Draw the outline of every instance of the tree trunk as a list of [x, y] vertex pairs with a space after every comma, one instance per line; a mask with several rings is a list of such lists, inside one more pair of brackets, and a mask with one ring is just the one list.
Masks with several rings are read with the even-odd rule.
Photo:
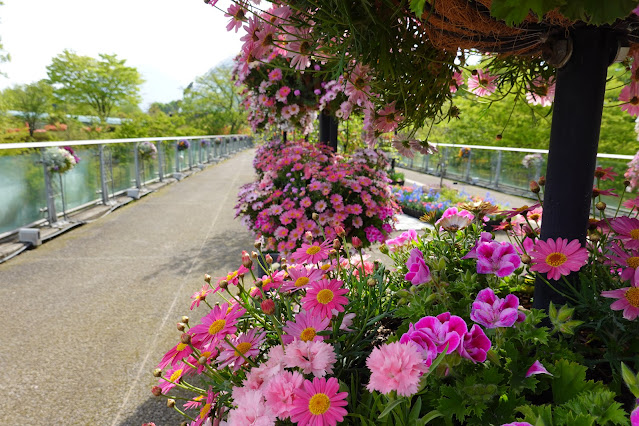
[[[576, 239], [585, 244], [591, 201], [592, 190], [600, 130], [607, 71], [617, 43], [613, 34], [607, 29], [588, 26], [572, 30], [573, 52], [568, 64], [557, 70], [554, 109], [551, 130], [544, 200], [543, 222], [541, 232], [541, 240], [562, 238], [570, 241]], [[540, 280], [537, 280], [534, 296], [534, 308], [547, 309], [550, 303], [564, 303], [564, 298]], [[561, 282], [556, 282], [557, 289], [562, 289]], [[568, 279], [576, 280], [574, 275]]]

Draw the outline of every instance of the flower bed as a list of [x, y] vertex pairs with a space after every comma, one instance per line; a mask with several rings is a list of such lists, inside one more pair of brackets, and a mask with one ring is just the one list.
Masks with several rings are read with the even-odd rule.
[[[356, 236], [366, 245], [383, 241], [392, 230], [393, 217], [399, 208], [390, 195], [390, 189], [385, 169], [387, 165], [386, 157], [380, 152], [372, 149], [360, 150], [347, 157], [336, 155], [323, 145], [315, 145], [302, 141], [273, 141], [259, 148], [255, 157], [254, 164], [259, 180], [241, 187], [235, 216], [241, 217], [246, 226], [265, 240], [265, 249], [289, 253], [298, 247], [305, 232], [310, 232], [315, 238], [323, 233], [330, 239], [336, 237], [334, 228], [342, 228], [348, 236]], [[313, 214], [317, 215], [317, 222], [313, 220]]]

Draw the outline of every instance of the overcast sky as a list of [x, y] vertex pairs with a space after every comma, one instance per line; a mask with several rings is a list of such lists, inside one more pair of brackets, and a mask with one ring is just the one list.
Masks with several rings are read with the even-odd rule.
[[[17, 84], [29, 83], [46, 78], [46, 66], [50, 64], [52, 58], [67, 48], [81, 55], [96, 57], [100, 53], [114, 53], [128, 65], [136, 67], [146, 81], [142, 88], [143, 108], [155, 101], [166, 102], [181, 98], [182, 90], [197, 76], [238, 53], [241, 45], [240, 34], [228, 33], [225, 27], [228, 20], [223, 13], [199, 0], [111, 0], [107, 1], [85, 0], [4, 0], [4, 6], [0, 6], [0, 35], [5, 51], [11, 55], [11, 61], [0, 66], [8, 77], [0, 77], [0, 89]], [[220, 1], [218, 5], [226, 9], [229, 1]]]

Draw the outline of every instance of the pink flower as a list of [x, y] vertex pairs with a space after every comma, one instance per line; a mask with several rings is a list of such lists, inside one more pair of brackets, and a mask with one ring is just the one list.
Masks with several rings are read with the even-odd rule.
[[[630, 416], [631, 426], [639, 426], [639, 406], [632, 411], [632, 412]], [[639, 8], [639, 7], [637, 8], [638, 10]]]
[[567, 275], [571, 272], [580, 270], [584, 265], [588, 257], [588, 253], [586, 249], [582, 248], [577, 238], [569, 243], [560, 237], [556, 241], [550, 238], [547, 241], [539, 240], [536, 243], [533, 250], [530, 254], [532, 261], [530, 270], [547, 274], [548, 279], [558, 280], [562, 276]]
[[171, 364], [173, 367], [178, 362], [187, 357], [193, 352], [191, 347], [188, 345], [183, 343], [179, 343], [165, 354], [160, 362], [156, 368], [164, 369], [167, 365]]
[[421, 285], [431, 280], [431, 275], [428, 267], [425, 263], [422, 251], [418, 248], [414, 248], [411, 252], [410, 256], [406, 264], [408, 272], [405, 276], [405, 280], [410, 281], [414, 285]]
[[552, 374], [541, 364], [539, 360], [536, 360], [531, 366], [528, 370], [525, 377], [527, 378], [533, 375], [542, 374], [546, 374], [552, 376]]
[[181, 362], [174, 367], [175, 368], [170, 369], [164, 377], [159, 380], [159, 387], [161, 388], [162, 394], [166, 395], [168, 391], [175, 387], [177, 383], [179, 383], [181, 379], [191, 368], [185, 364]]
[[322, 341], [307, 341], [295, 340], [286, 346], [283, 361], [284, 365], [289, 368], [299, 368], [305, 374], [312, 374], [317, 377], [322, 377], [333, 372], [333, 365], [336, 360], [336, 355], [332, 346]]
[[464, 256], [461, 258], [466, 259], [477, 258], [477, 249], [482, 243], [491, 242], [493, 237], [491, 233], [487, 232], [481, 232], [480, 237], [477, 241], [474, 247]]
[[303, 243], [301, 247], [294, 252], [292, 256], [295, 261], [299, 263], [316, 263], [326, 259], [329, 257], [328, 254], [331, 247], [331, 242], [327, 240], [322, 243], [314, 242], [313, 244], [309, 244]]
[[246, 311], [238, 305], [234, 305], [230, 307], [227, 303], [221, 305], [217, 305], [202, 319], [201, 324], [197, 325], [188, 331], [193, 337], [192, 339], [195, 346], [202, 346], [206, 343], [213, 341], [217, 342], [223, 340], [226, 335], [235, 333], [236, 329], [235, 325], [237, 321]]
[[639, 83], [633, 81], [628, 85], [622, 88], [619, 97], [620, 102], [621, 101], [625, 103], [620, 106], [621, 110], [627, 111], [630, 115], [635, 116], [639, 115]]
[[466, 324], [463, 319], [457, 316], [452, 316], [447, 312], [434, 317], [430, 315], [422, 318], [415, 324], [409, 324], [409, 330], [400, 338], [400, 342], [405, 343], [404, 336], [408, 335], [409, 340], [424, 342], [428, 346], [427, 337], [436, 347], [437, 353], [441, 353], [448, 344], [447, 354], [454, 352], [460, 344], [461, 338], [468, 330]]
[[445, 230], [454, 232], [466, 228], [473, 221], [474, 217], [470, 212], [463, 210], [459, 211], [456, 207], [451, 207], [446, 210], [442, 216], [435, 224], [441, 226]]
[[517, 297], [511, 294], [508, 295], [503, 299], [497, 297], [491, 288], [485, 288], [479, 292], [475, 300], [472, 305], [470, 316], [471, 320], [487, 328], [510, 327], [517, 321], [519, 301]]
[[197, 292], [194, 293], [190, 298], [194, 299], [191, 305], [190, 309], [193, 311], [194, 307], [199, 307], [201, 301], [206, 299], [206, 296], [212, 292], [213, 290], [208, 284], [204, 284], [201, 290]]
[[458, 88], [462, 86], [464, 82], [462, 74], [459, 72], [455, 71], [450, 82], [449, 88], [451, 93], [453, 93], [457, 92]]
[[627, 287], [609, 291], [602, 291], [601, 296], [609, 298], [616, 298], [617, 300], [611, 304], [610, 308], [613, 310], [623, 310], [623, 317], [628, 320], [635, 320], [639, 314], [639, 287]]
[[460, 356], [470, 360], [474, 363], [486, 361], [487, 353], [491, 347], [491, 342], [480, 327], [478, 325], [474, 324], [469, 332], [465, 333], [462, 337], [461, 342], [457, 349]]
[[297, 265], [293, 267], [289, 267], [287, 271], [292, 281], [285, 281], [281, 291], [293, 291], [305, 288], [311, 283], [320, 280], [325, 275], [323, 270], [315, 268], [309, 268], [301, 265]]
[[417, 346], [413, 344], [395, 342], [372, 349], [373, 350], [365, 362], [371, 373], [370, 379], [367, 389], [371, 392], [376, 390], [383, 394], [387, 394], [392, 391], [396, 391], [398, 395], [405, 396], [411, 396], [417, 392], [421, 376], [428, 370]]
[[307, 294], [301, 299], [303, 309], [314, 315], [317, 315], [326, 318], [331, 318], [334, 309], [340, 312], [344, 312], [344, 306], [348, 304], [348, 299], [343, 295], [348, 293], [348, 289], [342, 288], [343, 282], [335, 279], [330, 280], [324, 279], [319, 281], [313, 282], [307, 290]]
[[555, 85], [554, 78], [551, 77], [548, 81], [544, 80], [540, 77], [536, 77], [527, 88], [526, 98], [528, 103], [534, 105], [540, 105], [543, 107], [549, 106], [553, 103], [555, 94]]
[[477, 95], [482, 97], [489, 96], [496, 91], [496, 86], [494, 82], [497, 78], [497, 76], [493, 76], [487, 71], [478, 69], [476, 75], [471, 75], [468, 79], [468, 87], [470, 92]]
[[246, 20], [246, 12], [244, 8], [239, 4], [233, 3], [228, 9], [224, 16], [232, 18], [229, 22], [226, 27], [227, 31], [235, 30], [236, 34], [240, 27], [242, 27], [242, 23]]
[[303, 382], [303, 389], [296, 389], [295, 394], [296, 398], [294, 402], [294, 407], [291, 411], [291, 421], [298, 424], [298, 426], [336, 426], [338, 422], [344, 421], [344, 417], [348, 412], [343, 407], [347, 405], [346, 397], [349, 395], [345, 392], [338, 393], [339, 388], [339, 384], [336, 378], [325, 379], [315, 377], [313, 381], [307, 380]]
[[286, 334], [282, 334], [282, 339], [285, 344], [291, 343], [293, 340], [298, 339], [306, 342], [309, 341], [323, 341], [326, 337], [317, 335], [317, 332], [327, 330], [330, 322], [329, 318], [323, 318], [304, 312], [300, 312], [295, 317], [295, 321], [288, 321], [282, 329]]
[[276, 419], [275, 415], [265, 404], [262, 392], [258, 390], [250, 390], [241, 393], [239, 397], [235, 398], [236, 392], [233, 393], [234, 398], [234, 402], [238, 407], [229, 411], [226, 425], [241, 426], [271, 426], [275, 424]]
[[395, 130], [400, 122], [403, 121], [403, 117], [401, 117], [395, 109], [395, 100], [377, 112], [378, 117], [375, 121], [375, 126], [377, 130], [383, 133], [388, 132]]
[[609, 249], [613, 252], [608, 254], [606, 263], [612, 265], [620, 267], [622, 270], [621, 275], [621, 279], [625, 281], [630, 281], [631, 286], [639, 287], [639, 252], [632, 250], [630, 254], [625, 251], [617, 244], [612, 244]]
[[221, 344], [223, 349], [218, 358], [219, 365], [222, 367], [233, 365], [233, 370], [236, 371], [240, 369], [242, 365], [246, 363], [248, 358], [257, 356], [259, 353], [259, 348], [265, 338], [265, 333], [259, 328], [254, 328], [236, 338], [231, 339], [232, 346], [225, 341]]
[[276, 68], [272, 70], [271, 70], [268, 75], [270, 81], [275, 82], [273, 81], [278, 81], [282, 79], [282, 71], [280, 68]]
[[305, 378], [297, 371], [293, 372], [283, 371], [270, 380], [264, 391], [264, 395], [266, 402], [266, 407], [270, 409], [281, 421], [289, 417], [294, 407], [294, 402], [296, 398], [295, 393], [296, 389], [301, 389]]
[[624, 249], [639, 249], [639, 220], [635, 218], [630, 218], [626, 216], [621, 216], [616, 218], [615, 218], [610, 221], [613, 231], [617, 234], [614, 238], [623, 242]]
[[394, 251], [407, 242], [412, 241], [417, 241], [417, 232], [413, 229], [406, 231], [399, 236], [395, 238], [387, 240], [386, 243], [390, 251]]
[[519, 257], [513, 245], [505, 241], [501, 242], [492, 241], [482, 243], [477, 249], [477, 273], [484, 274], [494, 274], [500, 278], [510, 275], [520, 266], [521, 262]]
[[194, 426], [200, 426], [210, 417], [211, 409], [214, 407], [213, 402], [215, 398], [216, 399], [218, 394], [213, 392], [211, 387], [209, 387], [205, 404], [201, 408], [199, 414], [196, 418], [196, 422], [190, 423]]

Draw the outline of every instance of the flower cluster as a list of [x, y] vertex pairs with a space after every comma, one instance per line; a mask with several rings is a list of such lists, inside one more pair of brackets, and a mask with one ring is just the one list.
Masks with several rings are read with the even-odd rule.
[[55, 147], [49, 148], [44, 151], [43, 158], [44, 163], [50, 173], [57, 173], [62, 174], [67, 172], [75, 167], [75, 165], [79, 163], [80, 159], [74, 152], [74, 150], [70, 147]]
[[541, 154], [537, 153], [533, 154], [528, 154], [523, 157], [521, 164], [527, 169], [533, 166], [537, 167], [543, 163], [543, 158]]
[[241, 217], [246, 226], [265, 240], [266, 249], [289, 253], [299, 246], [307, 232], [316, 237], [324, 233], [329, 240], [336, 236], [335, 228], [342, 229], [348, 236], [356, 236], [367, 244], [384, 241], [392, 229], [394, 215], [398, 212], [398, 207], [391, 197], [385, 169], [387, 162], [384, 155], [372, 149], [361, 150], [346, 158], [332, 154], [325, 146], [308, 144], [303, 141], [290, 141], [285, 143], [274, 141], [261, 147], [256, 154], [254, 165], [259, 177], [257, 181], [243, 186], [238, 196], [239, 202], [236, 206], [236, 216]]
[[190, 146], [190, 142], [188, 140], [184, 139], [177, 141], [177, 150], [179, 151], [183, 151], [188, 150]]
[[146, 160], [155, 158], [157, 154], [157, 148], [154, 143], [146, 141], [138, 144], [138, 152], [141, 159]]

